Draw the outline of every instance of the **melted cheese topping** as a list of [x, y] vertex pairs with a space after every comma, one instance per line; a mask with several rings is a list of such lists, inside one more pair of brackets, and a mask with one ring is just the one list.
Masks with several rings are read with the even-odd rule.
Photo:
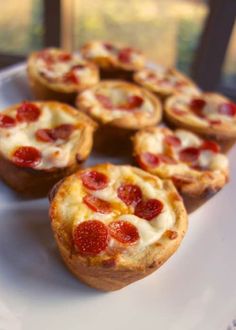
[[[92, 113], [95, 117], [103, 119], [105, 123], [117, 118], [121, 118], [125, 116], [132, 116], [136, 113], [140, 113], [144, 114], [149, 117], [153, 114], [154, 110], [154, 106], [152, 100], [142, 94], [141, 90], [135, 86], [132, 88], [126, 89], [126, 86], [118, 85], [109, 87], [111, 86], [104, 87], [103, 85], [99, 86], [99, 83], [96, 88], [88, 89], [81, 93], [81, 99], [86, 108]], [[143, 99], [143, 103], [138, 107], [134, 108], [130, 110], [119, 109], [119, 105], [127, 103], [129, 98], [133, 96], [139, 96]], [[113, 109], [106, 109], [98, 99], [97, 100], [96, 94], [102, 95], [106, 97], [110, 100], [113, 105]]]
[[[203, 127], [207, 127], [212, 126], [212, 122], [220, 120], [220, 123], [227, 126], [236, 126], [236, 116], [231, 116], [223, 114], [218, 111], [221, 105], [226, 103], [230, 103], [226, 98], [220, 95], [216, 94], [199, 94], [196, 98], [198, 97], [206, 102], [205, 106], [201, 109], [201, 116], [199, 116], [191, 110], [191, 102], [195, 99], [192, 95], [183, 94], [179, 94], [169, 100], [169, 104], [168, 109], [172, 115], [178, 117], [179, 120], [183, 119], [184, 122], [192, 122], [196, 125]], [[175, 108], [183, 112], [183, 114], [179, 115], [175, 112]], [[216, 124], [218, 126], [221, 124]]]
[[[46, 104], [40, 103], [35, 103], [40, 107], [41, 113], [39, 117], [36, 121], [27, 123], [25, 122], [17, 122], [16, 126], [9, 128], [0, 128], [0, 151], [6, 158], [11, 159], [14, 152], [18, 147], [29, 146], [37, 148], [41, 153], [41, 162], [33, 168], [38, 169], [49, 169], [55, 167], [62, 168], [67, 166], [71, 157], [71, 153], [75, 146], [80, 136], [80, 130], [75, 126], [76, 128], [67, 140], [58, 139], [53, 142], [41, 142], [36, 138], [35, 133], [38, 129], [53, 128], [65, 124], [69, 124], [78, 125], [78, 120], [75, 115], [73, 115], [66, 111], [60, 106], [51, 108]], [[4, 113], [13, 117], [13, 119], [16, 115], [16, 107], [11, 110]]]
[[180, 129], [175, 131], [175, 135], [180, 139], [182, 148], [193, 147], [198, 147], [201, 145], [202, 141], [198, 136], [191, 132], [184, 130], [183, 130]]
[[[71, 85], [79, 85], [83, 84], [88, 85], [92, 85], [98, 82], [98, 77], [96, 68], [95, 68], [89, 64], [79, 55], [67, 53], [58, 49], [50, 48], [44, 50], [36, 55], [35, 61], [35, 65], [36, 69], [41, 76], [49, 81], [53, 83]], [[68, 56], [67, 60], [63, 60], [63, 55]], [[73, 75], [72, 80], [67, 76], [71, 74]]]
[[[170, 130], [168, 135], [178, 137], [182, 144], [178, 147], [171, 147], [171, 157], [178, 162], [176, 164], [172, 164], [162, 163], [158, 166], [150, 170], [151, 171], [165, 178], [167, 178], [178, 174], [185, 175], [198, 176], [201, 172], [192, 168], [186, 163], [181, 162], [178, 155], [181, 150], [190, 147], [195, 147], [197, 148], [201, 146], [203, 142], [203, 140], [195, 134], [185, 130], [180, 129], [175, 131], [175, 134], [172, 134]], [[138, 153], [141, 154], [147, 152], [154, 154], [166, 154], [166, 147], [164, 141], [164, 139], [167, 134], [165, 133], [166, 129], [157, 128], [156, 130], [151, 132], [147, 131], [143, 131], [141, 135], [139, 135], [138, 140]], [[225, 155], [208, 150], [200, 150], [199, 159], [198, 157], [197, 165], [204, 170], [211, 171], [227, 171], [229, 165], [228, 163], [228, 159]], [[170, 150], [168, 150], [168, 155], [170, 155]]]
[[200, 89], [193, 83], [182, 74], [175, 70], [169, 69], [161, 65], [155, 64], [154, 68], [150, 69], [143, 69], [137, 72], [134, 78], [137, 82], [153, 91], [158, 92], [165, 92], [170, 94], [181, 91], [185, 94], [190, 95], [199, 95]]
[[[163, 188], [163, 182], [158, 179], [158, 185], [152, 180], [148, 181], [133, 171], [131, 167], [125, 166], [112, 166], [107, 173], [107, 169], [101, 168], [95, 169], [103, 173], [109, 178], [109, 183], [107, 187], [101, 190], [93, 191], [85, 188], [79, 178], [71, 180], [70, 187], [70, 193], [63, 198], [63, 202], [59, 204], [59, 211], [65, 222], [71, 222], [73, 227], [84, 221], [91, 220], [99, 220], [107, 225], [111, 222], [121, 220], [130, 222], [137, 228], [140, 238], [134, 245], [128, 247], [127, 250], [133, 251], [133, 248], [142, 250], [149, 245], [158, 241], [164, 233], [175, 225], [176, 220], [176, 216], [168, 199], [167, 193]], [[161, 201], [164, 205], [163, 211], [160, 214], [150, 221], [137, 217], [134, 213], [134, 208], [131, 206], [127, 206], [117, 195], [117, 190], [122, 184], [131, 182], [139, 186], [142, 191], [144, 199], [155, 198]], [[83, 201], [84, 196], [89, 193], [100, 199], [111, 203], [113, 212], [106, 214], [102, 214], [97, 212], [93, 212]], [[118, 245], [123, 243], [118, 243], [115, 239], [111, 239], [109, 244], [110, 248]]]
[[[134, 49], [129, 48], [129, 60], [127, 63], [119, 60], [119, 55], [120, 51], [127, 48], [122, 48], [118, 46], [113, 44], [109, 44], [99, 41], [94, 41], [82, 47], [82, 51], [84, 55], [87, 59], [94, 60], [99, 60], [103, 58], [107, 60], [111, 60], [112, 63], [116, 63], [116, 65], [130, 65], [138, 67], [138, 68], [143, 67], [144, 63], [144, 56], [138, 51]], [[106, 47], [106, 45], [110, 46], [111, 47]]]

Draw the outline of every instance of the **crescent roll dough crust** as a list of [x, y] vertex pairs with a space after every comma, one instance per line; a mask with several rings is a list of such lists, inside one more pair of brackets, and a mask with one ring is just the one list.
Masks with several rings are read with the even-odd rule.
[[[0, 123], [2, 118], [12, 118], [14, 125], [11, 127], [3, 127], [0, 124], [0, 177], [10, 186], [17, 191], [33, 197], [41, 196], [45, 196], [53, 184], [65, 176], [77, 170], [79, 166], [89, 155], [92, 147], [93, 135], [96, 125], [90, 118], [71, 107], [65, 104], [57, 102], [24, 102], [24, 103], [13, 105], [0, 113]], [[39, 158], [36, 163], [27, 165], [30, 156], [28, 153], [29, 148], [39, 154]], [[19, 159], [15, 160], [16, 151], [27, 150], [27, 155], [23, 155], [22, 161], [26, 161], [25, 165], [21, 164]], [[20, 118], [19, 115], [29, 116], [35, 108], [37, 119], [29, 121]]]
[[193, 81], [177, 70], [173, 68], [166, 68], [160, 65], [156, 64], [154, 69], [149, 68], [145, 68], [138, 71], [134, 73], [134, 80], [135, 82], [162, 97], [166, 97], [181, 92], [184, 94], [194, 95], [198, 95], [200, 92], [200, 90]]
[[[175, 252], [183, 238], [187, 228], [187, 215], [181, 199], [173, 185], [170, 181], [162, 180], [137, 168], [129, 166], [117, 166], [109, 164], [102, 164], [80, 171], [65, 179], [53, 192], [51, 199], [50, 214], [52, 227], [56, 241], [64, 262], [74, 275], [87, 284], [100, 290], [110, 291], [119, 289], [150, 274], [158, 268]], [[94, 255], [87, 255], [78, 250], [75, 239], [75, 230], [81, 226], [92, 220], [96, 220], [108, 229], [108, 242], [106, 248]], [[132, 184], [139, 187], [144, 201], [158, 199], [163, 205], [162, 211], [151, 219], [147, 220], [138, 215], [134, 205], [126, 204], [118, 195], [119, 187], [125, 184]], [[121, 221], [127, 222], [135, 227], [139, 238], [132, 244], [123, 243], [112, 236], [109, 230], [110, 223], [117, 223]], [[83, 177], [94, 171], [98, 172], [107, 178], [106, 186], [97, 190], [88, 189], [84, 184]], [[83, 201], [88, 194], [108, 203], [111, 209], [107, 214], [92, 209]]]
[[33, 93], [38, 99], [53, 100], [53, 99], [64, 102], [73, 103], [78, 92], [97, 83], [99, 80], [99, 73], [98, 68], [94, 64], [83, 59], [78, 55], [66, 52], [64, 50], [53, 48], [49, 48], [38, 52], [33, 52], [29, 57], [27, 63], [27, 71], [29, 80]]
[[217, 144], [203, 140], [195, 134], [187, 130], [179, 129], [175, 131], [162, 127], [151, 127], [140, 131], [133, 137], [134, 155], [141, 167], [151, 173], [159, 176], [164, 179], [172, 179], [182, 196], [192, 203], [186, 203], [187, 211], [193, 211], [196, 207], [200, 205], [222, 188], [227, 183], [229, 174], [228, 160], [226, 156], [219, 152]]
[[235, 141], [236, 137], [236, 105], [224, 96], [214, 93], [203, 93], [198, 96], [194, 96], [181, 94], [174, 95], [167, 100], [164, 107], [166, 120], [173, 126], [188, 129], [203, 136], [214, 139], [220, 142], [224, 151], [227, 151]]
[[[162, 107], [158, 98], [148, 91], [133, 84], [122, 81], [104, 81], [86, 90], [78, 96], [76, 104], [79, 110], [81, 110], [89, 115], [99, 123], [130, 130], [136, 130], [148, 126], [157, 124], [161, 120], [162, 114]], [[134, 102], [138, 102], [131, 107], [129, 102]], [[127, 104], [128, 108], [125, 107]]]
[[109, 43], [101, 41], [91, 41], [83, 46], [80, 50], [83, 56], [87, 59], [94, 62], [100, 69], [102, 79], [125, 79], [132, 80], [133, 72], [144, 67], [146, 60], [144, 56], [140, 51], [133, 48], [124, 46], [117, 44]]

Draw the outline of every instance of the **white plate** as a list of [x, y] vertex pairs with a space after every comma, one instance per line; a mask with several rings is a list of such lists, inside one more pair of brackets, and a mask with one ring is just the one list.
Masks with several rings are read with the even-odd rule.
[[[119, 291], [111, 293], [101, 293], [82, 284], [69, 273], [60, 260], [51, 232], [48, 217], [48, 203], [46, 199], [34, 200], [21, 199], [0, 182], [0, 330], [40, 330], [44, 329], [69, 330], [154, 330], [236, 330], [236, 218], [235, 213], [236, 171], [232, 171], [236, 166], [236, 149], [230, 153], [231, 166], [231, 179], [229, 184], [210, 201], [191, 216], [188, 233], [177, 253], [154, 274]], [[0, 108], [31, 97], [25, 74], [25, 65], [19, 65], [0, 73]], [[89, 163], [100, 162], [104, 160], [91, 157]], [[117, 164], [125, 160], [114, 159]]]

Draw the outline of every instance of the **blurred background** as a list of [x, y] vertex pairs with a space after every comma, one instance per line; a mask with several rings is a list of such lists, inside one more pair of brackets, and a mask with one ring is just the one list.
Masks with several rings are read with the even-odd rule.
[[130, 44], [141, 49], [153, 60], [168, 66], [174, 66], [193, 77], [198, 84], [205, 90], [217, 90], [222, 92], [233, 99], [236, 99], [236, 0], [99, 0], [25, 0], [20, 2], [16, 0], [1, 1], [0, 28], [0, 67], [5, 67], [24, 60], [29, 52], [45, 47], [52, 46], [62, 47], [69, 50], [77, 50], [84, 42], [94, 39], [99, 39]]

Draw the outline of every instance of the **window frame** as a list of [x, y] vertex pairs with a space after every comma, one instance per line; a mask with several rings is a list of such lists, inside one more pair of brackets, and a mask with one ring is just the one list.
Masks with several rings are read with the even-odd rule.
[[[222, 69], [230, 39], [234, 27], [236, 16], [236, 0], [209, 0], [209, 12], [196, 54], [192, 69], [192, 77], [203, 90], [215, 90], [224, 91], [227, 95], [236, 97], [236, 89], [227, 88], [221, 84]], [[220, 25], [217, 23], [220, 22]]]
[[61, 46], [62, 21], [62, 0], [42, 0], [43, 2], [43, 20], [44, 34], [43, 43], [44, 47], [48, 47], [52, 46], [59, 47]]

